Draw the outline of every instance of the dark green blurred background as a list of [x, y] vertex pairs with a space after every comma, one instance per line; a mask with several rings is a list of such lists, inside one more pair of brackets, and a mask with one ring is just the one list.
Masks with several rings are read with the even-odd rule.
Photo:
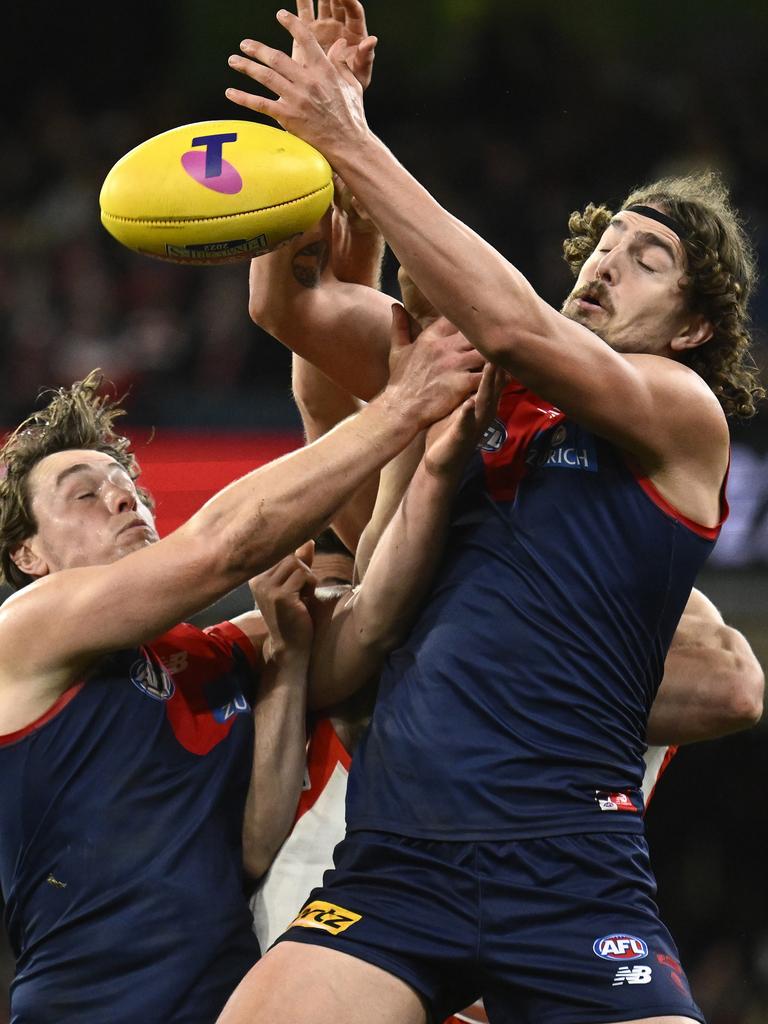
[[[245, 35], [285, 45], [270, 2], [159, 0], [155, 4], [17, 4], [4, 14], [0, 178], [0, 424], [10, 425], [30, 408], [40, 387], [66, 383], [100, 364], [119, 387], [131, 387], [131, 423], [156, 427], [266, 429], [296, 426], [288, 388], [288, 356], [247, 320], [247, 266], [187, 269], [164, 265], [123, 251], [99, 226], [97, 198], [102, 179], [116, 159], [143, 139], [181, 123], [241, 115], [222, 95], [236, 79], [225, 60]], [[768, 126], [768, 3], [543, 3], [530, 0], [427, 0], [421, 3], [369, 2], [369, 28], [380, 36], [375, 78], [367, 102], [371, 124], [443, 203], [506, 253], [550, 302], [558, 303], [571, 283], [559, 251], [569, 212], [593, 199], [618, 203], [634, 184], [670, 171], [716, 166], [727, 176], [764, 265], [768, 265]], [[682, 751], [658, 792], [648, 820], [663, 912], [676, 935], [696, 993], [712, 1024], [768, 1023], [768, 889], [764, 877], [768, 732], [762, 725], [748, 734]], [[768, 414], [734, 431], [733, 515], [701, 585], [768, 661]], [[768, 290], [760, 287], [753, 310], [759, 337], [768, 321]], [[385, 285], [394, 291], [394, 266], [389, 262]], [[761, 343], [756, 356], [764, 367], [767, 349]]]

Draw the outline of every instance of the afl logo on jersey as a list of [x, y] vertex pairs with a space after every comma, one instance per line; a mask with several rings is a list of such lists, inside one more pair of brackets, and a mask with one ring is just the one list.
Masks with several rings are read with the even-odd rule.
[[593, 945], [593, 951], [600, 958], [613, 961], [621, 961], [642, 959], [648, 956], [648, 948], [646, 943], [641, 939], [634, 936], [622, 934], [615, 934], [596, 939]]
[[163, 667], [153, 662], [150, 655], [142, 651], [142, 657], [132, 664], [130, 671], [130, 678], [134, 685], [145, 694], [155, 700], [168, 701], [175, 691], [175, 685], [171, 677]]
[[505, 443], [508, 437], [508, 433], [505, 425], [500, 419], [494, 419], [491, 424], [487, 427], [482, 439], [478, 446], [480, 450], [488, 452], [497, 452]]

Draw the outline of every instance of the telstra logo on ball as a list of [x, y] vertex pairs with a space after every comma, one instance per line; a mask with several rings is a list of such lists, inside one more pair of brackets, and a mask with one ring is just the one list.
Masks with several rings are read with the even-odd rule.
[[243, 180], [235, 167], [222, 157], [224, 144], [235, 142], [238, 137], [236, 133], [226, 133], [192, 138], [191, 147], [205, 146], [204, 150], [192, 149], [182, 155], [181, 162], [186, 173], [197, 182], [207, 188], [228, 195], [235, 195], [243, 189]]

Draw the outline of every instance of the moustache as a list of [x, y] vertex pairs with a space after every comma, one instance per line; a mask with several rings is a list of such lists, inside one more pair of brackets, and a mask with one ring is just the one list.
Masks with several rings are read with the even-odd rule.
[[614, 312], [610, 292], [607, 285], [600, 281], [594, 281], [574, 291], [571, 296], [572, 301], [583, 299], [595, 302], [608, 313]]

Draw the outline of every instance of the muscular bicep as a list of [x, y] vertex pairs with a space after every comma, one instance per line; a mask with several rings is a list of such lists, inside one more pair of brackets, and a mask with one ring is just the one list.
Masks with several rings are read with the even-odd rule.
[[[294, 354], [292, 364], [292, 383], [294, 396], [302, 421], [306, 442], [311, 443], [326, 433], [343, 420], [359, 411], [363, 403], [336, 384], [324, 373], [305, 359]], [[362, 533], [370, 519], [376, 498], [379, 476], [378, 472], [370, 477], [334, 515], [331, 525], [337, 535], [350, 551], [355, 551]]]
[[749, 645], [741, 633], [724, 623], [718, 609], [702, 594], [694, 589], [666, 658], [664, 676], [650, 713], [647, 737], [651, 744], [680, 744], [715, 738], [753, 726], [762, 714], [764, 686], [763, 671]]
[[358, 591], [351, 588], [337, 588], [329, 598], [318, 601], [313, 609], [315, 629], [308, 684], [308, 706], [313, 709], [327, 708], [343, 701], [359, 690], [381, 667], [385, 653], [381, 646], [371, 640], [364, 622], [357, 613], [356, 602]]
[[279, 302], [272, 294], [263, 296], [257, 305], [252, 294], [250, 309], [253, 319], [288, 348], [322, 370], [333, 381], [346, 391], [364, 400], [371, 400], [387, 383], [392, 298], [366, 285], [342, 282], [328, 276], [312, 287], [303, 287], [297, 284], [285, 289]]

